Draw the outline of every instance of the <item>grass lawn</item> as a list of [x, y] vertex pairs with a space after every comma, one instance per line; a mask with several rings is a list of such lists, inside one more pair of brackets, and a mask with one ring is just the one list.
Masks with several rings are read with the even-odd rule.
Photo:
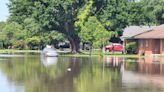
[[[100, 51], [102, 50], [93, 50], [91, 55], [92, 57], [97, 56], [103, 56], [103, 55], [107, 56], [111, 56], [126, 57], [133, 57], [134, 58], [141, 57], [141, 56], [137, 55], [133, 55], [123, 54], [120, 52], [115, 52], [114, 54], [111, 52], [105, 52], [104, 54]], [[65, 51], [57, 50], [58, 53], [62, 56], [68, 56], [83, 57], [90, 57], [90, 53], [87, 51], [81, 51], [81, 53], [75, 54], [68, 53], [71, 51], [67, 50]], [[20, 53], [21, 52], [22, 53], [27, 52], [28, 53], [32, 52], [39, 53], [42, 51], [40, 50], [22, 50], [8, 49], [2, 49], [1, 48], [0, 53]], [[142, 58], [143, 57], [145, 56], [142, 56]]]
[[[114, 52], [116, 53], [109, 52], [105, 52], [104, 54], [99, 50], [93, 50], [91, 54], [92, 57], [97, 56], [104, 56], [102, 55], [106, 56], [110, 56], [113, 57], [111, 56], [125, 57], [129, 57], [134, 58], [143, 57], [145, 56], [140, 56], [136, 54], [135, 56], [135, 54], [131, 55], [126, 54], [122, 54], [122, 52]], [[69, 56], [82, 57], [89, 57], [90, 56], [90, 52], [86, 51], [81, 51], [81, 53], [75, 54], [65, 53], [61, 53], [62, 56]]]
[[22, 50], [10, 49], [0, 49], [0, 53], [13, 53], [26, 52], [33, 52], [40, 53], [42, 51], [38, 50]]

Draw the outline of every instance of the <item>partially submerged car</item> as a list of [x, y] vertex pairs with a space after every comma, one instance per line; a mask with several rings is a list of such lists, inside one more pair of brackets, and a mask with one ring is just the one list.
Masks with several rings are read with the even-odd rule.
[[110, 51], [108, 52], [115, 51], [119, 51], [123, 52], [124, 48], [125, 47], [121, 44], [117, 43], [112, 43], [112, 44], [105, 46], [105, 51]]
[[45, 46], [47, 47], [43, 49], [42, 54], [45, 56], [50, 57], [54, 57], [58, 56], [58, 54], [55, 49], [51, 46]]

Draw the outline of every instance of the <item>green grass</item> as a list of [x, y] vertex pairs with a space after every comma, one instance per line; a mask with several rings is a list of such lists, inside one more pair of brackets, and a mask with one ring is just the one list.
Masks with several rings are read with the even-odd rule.
[[34, 52], [39, 53], [41, 51], [39, 50], [21, 50], [9, 49], [0, 49], [0, 53], [13, 53], [26, 52]]
[[82, 51], [82, 52], [77, 54], [65, 53], [59, 53], [63, 56], [69, 56], [82, 57], [90, 57], [90, 56], [94, 57], [97, 56], [95, 57], [100, 56], [104, 56], [102, 55], [106, 56], [110, 56], [113, 57], [114, 56], [121, 57], [125, 57], [136, 58], [143, 57], [145, 56], [140, 56], [136, 54], [131, 55], [125, 54], [120, 53], [122, 52], [115, 52], [114, 54], [111, 52], [107, 52], [103, 54], [100, 50], [96, 50], [92, 51], [91, 56], [90, 53], [87, 51]]
[[[111, 56], [124, 57], [129, 57], [133, 58], [144, 57], [144, 56], [135, 55], [131, 55], [123, 54], [120, 52], [115, 52], [114, 54], [110, 52], [107, 52], [103, 54], [100, 50], [93, 50], [90, 56], [90, 54], [88, 51], [81, 51], [83, 52], [76, 54], [72, 54], [68, 52], [70, 51], [65, 51], [57, 50], [61, 56], [67, 56], [82, 57], [88, 57], [92, 56], [93, 57], [104, 56], [102, 55], [106, 56], [110, 56], [113, 57]], [[23, 53], [27, 52], [28, 53], [32, 52], [39, 53], [42, 51], [40, 50], [22, 50], [8, 49], [2, 49], [1, 48], [0, 53]]]

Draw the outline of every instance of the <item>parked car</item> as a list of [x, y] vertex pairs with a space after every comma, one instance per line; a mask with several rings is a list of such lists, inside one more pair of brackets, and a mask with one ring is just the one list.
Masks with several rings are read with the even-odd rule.
[[66, 48], [70, 48], [70, 43], [66, 42], [62, 42], [58, 44], [58, 47], [63, 49]]
[[105, 46], [105, 51], [110, 51], [108, 52], [113, 51], [122, 51], [123, 53], [124, 47], [122, 44], [116, 43], [112, 43], [112, 44]]

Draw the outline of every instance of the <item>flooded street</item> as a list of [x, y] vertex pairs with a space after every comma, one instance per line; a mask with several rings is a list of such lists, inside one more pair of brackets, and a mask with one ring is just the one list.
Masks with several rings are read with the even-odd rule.
[[37, 54], [24, 54], [18, 55], [20, 54], [12, 55], [2, 54], [0, 57], [0, 92], [164, 92], [164, 57], [154, 57], [136, 58], [114, 57], [105, 56], [104, 58], [94, 57], [91, 58], [87, 57], [62, 57], [64, 56], [56, 57], [42, 57]]

